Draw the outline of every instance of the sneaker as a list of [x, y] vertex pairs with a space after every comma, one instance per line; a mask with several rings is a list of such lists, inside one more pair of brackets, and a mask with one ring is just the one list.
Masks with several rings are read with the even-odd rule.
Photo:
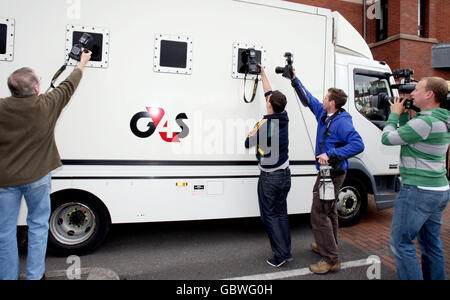
[[325, 274], [331, 271], [332, 272], [340, 270], [341, 264], [339, 260], [336, 264], [330, 264], [323, 260], [322, 260], [318, 262], [318, 263], [310, 265], [309, 267], [312, 272], [316, 274]]
[[319, 249], [317, 243], [312, 243], [311, 246], [312, 251], [315, 253], [320, 254]]
[[275, 255], [274, 257], [267, 260], [266, 262], [270, 265], [277, 268], [282, 266], [283, 265], [288, 261], [286, 260], [277, 258]]

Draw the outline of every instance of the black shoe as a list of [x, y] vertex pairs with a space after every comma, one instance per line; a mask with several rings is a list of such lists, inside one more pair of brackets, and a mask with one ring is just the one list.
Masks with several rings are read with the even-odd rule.
[[267, 260], [267, 263], [272, 266], [277, 268], [282, 266], [283, 265], [288, 261], [286, 260], [277, 258], [275, 255], [274, 257]]

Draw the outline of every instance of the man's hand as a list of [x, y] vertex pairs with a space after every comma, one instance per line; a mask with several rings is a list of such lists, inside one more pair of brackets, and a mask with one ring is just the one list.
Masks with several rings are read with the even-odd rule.
[[78, 68], [81, 70], [83, 70], [87, 63], [91, 58], [92, 52], [90, 51], [85, 52], [83, 48], [82, 50], [82, 53], [80, 59], [80, 61], [77, 67]]
[[394, 113], [401, 115], [405, 110], [404, 101], [405, 103], [406, 99], [401, 100], [400, 98], [396, 97], [394, 100], [394, 102], [389, 101], [389, 102], [391, 105], [391, 112]]
[[293, 81], [296, 77], [297, 79], [297, 76], [295, 72], [295, 69], [292, 69], [292, 76], [291, 81]]
[[329, 158], [327, 154], [325, 153], [322, 154], [316, 157], [317, 161], [318, 159], [319, 164], [324, 165], [328, 165], [329, 163]]
[[264, 66], [262, 64], [258, 64], [258, 66], [259, 66], [261, 70], [261, 74], [259, 75], [263, 76], [267, 76], [265, 70]]

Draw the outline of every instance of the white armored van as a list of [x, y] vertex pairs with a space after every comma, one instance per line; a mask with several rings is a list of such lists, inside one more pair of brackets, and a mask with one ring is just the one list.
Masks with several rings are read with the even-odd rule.
[[[257, 89], [254, 101], [247, 104], [242, 97], [251, 98], [254, 75], [248, 75], [245, 89], [241, 53], [249, 48], [255, 49], [258, 59], [266, 68], [272, 87], [283, 92], [288, 98], [287, 110], [290, 118], [290, 166], [292, 173], [292, 187], [288, 199], [289, 214], [310, 213], [312, 189], [316, 176], [314, 149], [317, 123], [312, 113], [300, 104], [289, 81], [274, 72], [276, 66], [285, 66], [284, 52], [294, 54], [294, 66], [299, 77], [312, 94], [321, 100], [330, 87], [342, 88], [350, 97], [345, 109], [352, 115], [355, 127], [363, 138], [366, 150], [351, 160], [351, 166], [339, 196], [339, 215], [342, 224], [353, 224], [359, 220], [367, 206], [368, 194], [372, 194], [379, 209], [392, 206], [397, 187], [399, 147], [386, 147], [381, 144], [382, 129], [389, 112], [370, 97], [382, 92], [392, 95], [390, 69], [386, 64], [374, 61], [369, 48], [357, 31], [338, 13], [326, 9], [274, 0], [243, 1], [223, 0], [132, 0], [126, 1], [88, 0], [5, 0], [0, 2], [0, 81], [0, 95], [10, 95], [5, 81], [13, 71], [24, 66], [32, 67], [42, 78], [42, 90], [49, 86], [53, 74], [68, 58], [68, 54], [83, 33], [90, 33], [93, 57], [74, 96], [61, 115], [56, 128], [56, 139], [64, 166], [52, 173], [52, 214], [50, 220], [49, 249], [61, 253], [86, 253], [101, 244], [111, 224], [250, 217], [259, 216], [257, 193], [258, 169], [254, 149], [246, 150], [243, 145], [247, 134], [266, 112], [265, 100], [261, 86]], [[77, 61], [69, 59], [67, 69], [56, 84], [67, 77]], [[26, 208], [24, 204], [20, 214], [19, 225], [25, 225]]]

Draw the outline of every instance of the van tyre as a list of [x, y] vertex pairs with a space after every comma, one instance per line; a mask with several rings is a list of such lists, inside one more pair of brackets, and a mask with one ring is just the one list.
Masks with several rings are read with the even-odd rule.
[[352, 177], [347, 177], [344, 182], [339, 192], [337, 205], [338, 211], [339, 225], [343, 227], [357, 224], [361, 218], [364, 214], [367, 208], [368, 200], [367, 190], [364, 185], [359, 179]]
[[86, 192], [75, 190], [77, 191], [65, 191], [52, 195], [52, 210], [49, 223], [48, 252], [57, 256], [80, 255], [84, 255], [94, 251], [104, 240], [109, 230], [111, 221], [108, 211], [102, 202], [94, 196]]

